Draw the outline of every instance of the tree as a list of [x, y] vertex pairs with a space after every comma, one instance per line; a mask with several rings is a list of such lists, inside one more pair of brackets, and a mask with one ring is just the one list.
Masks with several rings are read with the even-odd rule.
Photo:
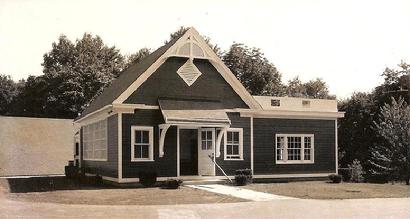
[[17, 116], [47, 117], [46, 110], [47, 95], [48, 89], [48, 84], [44, 78], [44, 76], [30, 76], [25, 80], [21, 80], [18, 84], [18, 94], [14, 100], [11, 105], [13, 110], [9, 112], [10, 115]]
[[306, 88], [305, 86], [299, 78], [299, 77], [292, 78], [294, 79], [288, 81], [288, 84], [285, 88], [285, 92], [287, 96], [294, 97], [305, 97], [306, 95]]
[[345, 117], [339, 120], [338, 125], [338, 142], [339, 150], [344, 156], [340, 158], [339, 163], [342, 167], [346, 167], [356, 159], [358, 159], [362, 164], [365, 170], [367, 170], [369, 165], [368, 161], [370, 157], [369, 149], [378, 139], [376, 133], [371, 127], [372, 126], [377, 109], [374, 104], [374, 97], [372, 94], [364, 93], [354, 93], [350, 98], [339, 102], [339, 111], [345, 112]]
[[125, 68], [127, 68], [131, 65], [137, 63], [146, 57], [151, 54], [151, 53], [150, 49], [146, 48], [143, 48], [141, 49], [135, 53], [130, 55], [126, 57], [126, 64]]
[[223, 55], [223, 61], [227, 66], [234, 74], [237, 78], [252, 95], [275, 95], [277, 96], [282, 94], [281, 74], [278, 71], [275, 66], [266, 59], [260, 49], [256, 48], [250, 48], [242, 44], [234, 43], [230, 48], [228, 52]]
[[410, 106], [401, 98], [397, 101], [393, 98], [392, 103], [382, 107], [380, 114], [380, 118], [374, 122], [374, 127], [376, 131], [385, 141], [374, 146], [371, 151], [371, 158], [370, 162], [374, 167], [373, 171], [376, 172], [387, 173], [391, 176], [403, 176], [408, 186], [410, 183]]
[[318, 78], [314, 80], [311, 80], [305, 83], [302, 82], [299, 78], [300, 77], [296, 77], [293, 79], [288, 81], [288, 85], [286, 86], [285, 87], [285, 91], [286, 95], [293, 97], [307, 97], [311, 98], [328, 99], [335, 99], [335, 95], [330, 95], [329, 92], [327, 84], [322, 79]]
[[11, 103], [17, 94], [17, 89], [16, 84], [11, 78], [9, 75], [6, 75], [0, 74], [0, 115], [4, 115], [9, 111]]
[[45, 111], [50, 117], [75, 118], [93, 98], [102, 92], [103, 88], [109, 85], [114, 78], [118, 76], [125, 66], [125, 59], [115, 47], [109, 47], [105, 45], [100, 37], [85, 33], [81, 39], [77, 39], [75, 43], [73, 43], [63, 35], [59, 38], [58, 42], [52, 44], [52, 50], [44, 55], [43, 70], [44, 74], [44, 78], [47, 84], [47, 97], [45, 105]]

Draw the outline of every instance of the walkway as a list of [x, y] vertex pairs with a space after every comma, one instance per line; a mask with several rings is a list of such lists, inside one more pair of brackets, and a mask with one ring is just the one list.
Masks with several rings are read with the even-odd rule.
[[296, 198], [284, 196], [275, 195], [267, 193], [254, 191], [253, 190], [245, 189], [238, 187], [229, 186], [217, 184], [208, 184], [206, 185], [187, 185], [187, 186], [195, 189], [199, 189], [215, 193], [232, 196], [252, 201], [264, 201], [281, 200], [296, 199]]

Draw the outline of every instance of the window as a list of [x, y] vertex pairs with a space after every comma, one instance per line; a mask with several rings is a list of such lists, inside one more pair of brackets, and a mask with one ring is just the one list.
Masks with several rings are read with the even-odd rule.
[[213, 131], [211, 130], [205, 130], [201, 131], [201, 149], [204, 150], [212, 150], [213, 148]]
[[153, 161], [153, 127], [139, 126], [132, 126], [131, 129], [131, 161]]
[[308, 163], [314, 163], [314, 135], [310, 134], [276, 134], [276, 164], [287, 164]]
[[86, 160], [107, 161], [107, 120], [102, 120], [92, 124], [87, 125], [83, 127], [83, 149], [84, 159]]
[[241, 128], [231, 128], [227, 130], [225, 137], [225, 160], [242, 160], [243, 158], [243, 129]]
[[278, 99], [271, 99], [271, 106], [275, 106], [278, 107], [280, 106], [280, 100]]

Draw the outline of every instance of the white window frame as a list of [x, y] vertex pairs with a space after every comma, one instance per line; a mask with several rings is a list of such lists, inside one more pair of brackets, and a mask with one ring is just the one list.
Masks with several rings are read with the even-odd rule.
[[[224, 136], [224, 160], [240, 161], [243, 160], [243, 128], [229, 128], [225, 131]], [[239, 132], [239, 158], [231, 158], [227, 157], [227, 132]]]
[[[274, 152], [275, 160], [276, 164], [313, 164], [314, 162], [314, 134], [275, 134], [274, 146], [275, 150]], [[287, 138], [289, 137], [301, 137], [301, 149], [300, 157], [301, 155], [301, 160], [287, 160], [288, 158], [288, 142]], [[304, 160], [304, 151], [305, 147], [304, 140], [305, 137], [310, 137], [311, 139], [311, 159], [309, 160]], [[277, 149], [278, 151], [277, 144], [277, 138], [279, 137], [284, 137], [284, 143], [283, 160], [278, 160], [277, 157]]]
[[[131, 148], [131, 161], [134, 162], [147, 162], [154, 161], [153, 154], [153, 149], [154, 145], [153, 138], [153, 133], [154, 131], [152, 126], [131, 126], [131, 140], [130, 144]], [[149, 153], [149, 157], [147, 158], [136, 158], [134, 157], [135, 147], [135, 131], [148, 131], [149, 133], [149, 147], [148, 151]]]
[[[105, 119], [87, 125], [82, 127], [82, 148], [81, 152], [83, 156], [83, 160], [88, 161], [108, 161], [108, 123], [107, 119]], [[105, 138], [99, 139], [95, 139], [95, 130], [89, 130], [91, 126], [95, 124], [102, 122], [104, 126], [105, 130]], [[94, 153], [95, 155], [95, 141], [97, 141], [98, 140], [104, 140], [104, 144], [105, 148], [101, 149], [101, 148], [97, 150], [105, 150], [104, 158], [95, 158]], [[87, 144], [87, 149], [92, 152], [93, 156], [91, 158], [89, 157], [85, 157], [86, 152], [85, 154], [86, 149], [85, 144]], [[92, 137], [86, 137], [89, 139], [85, 139], [85, 134], [90, 135], [90, 133]], [[88, 152], [87, 155], [89, 154]]]

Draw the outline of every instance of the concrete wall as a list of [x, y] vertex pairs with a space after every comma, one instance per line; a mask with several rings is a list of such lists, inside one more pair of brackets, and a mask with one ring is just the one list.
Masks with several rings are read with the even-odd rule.
[[68, 160], [73, 160], [73, 138], [75, 129], [72, 120], [64, 119], [35, 118], [17, 117], [6, 117], [0, 116], [0, 176], [36, 175], [55, 174], [64, 174], [64, 168]]

